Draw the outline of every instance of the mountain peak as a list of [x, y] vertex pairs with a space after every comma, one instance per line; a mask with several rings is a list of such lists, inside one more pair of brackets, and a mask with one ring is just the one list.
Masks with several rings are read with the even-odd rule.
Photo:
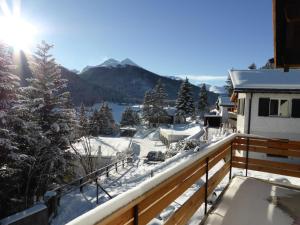
[[121, 64], [120, 63], [119, 61], [112, 58], [111, 58], [107, 60], [102, 63], [103, 64], [97, 65], [100, 67], [115, 67]]
[[87, 66], [80, 72], [82, 73], [90, 69], [100, 67], [114, 68], [115, 67], [125, 67], [129, 65], [132, 66], [141, 67], [139, 66], [131, 60], [132, 59], [127, 58], [121, 61], [115, 60], [117, 59], [109, 58], [102, 63], [96, 66]]
[[125, 59], [120, 62], [121, 65], [128, 65], [140, 67], [130, 59], [128, 58]]

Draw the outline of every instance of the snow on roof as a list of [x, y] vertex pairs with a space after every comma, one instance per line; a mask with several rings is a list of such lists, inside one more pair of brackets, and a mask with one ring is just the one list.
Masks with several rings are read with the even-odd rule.
[[235, 103], [231, 102], [230, 97], [226, 96], [219, 96], [218, 98], [218, 102], [219, 106], [234, 106], [234, 104]]
[[300, 91], [300, 69], [295, 69], [288, 71], [290, 72], [285, 72], [281, 69], [271, 69], [265, 70], [262, 69], [258, 70], [230, 70], [229, 72], [235, 91], [248, 90], [265, 90], [290, 91], [288, 90], [295, 91]]
[[[117, 153], [126, 151], [129, 147], [130, 143], [130, 138], [126, 137], [103, 137], [97, 136], [99, 137], [93, 137], [90, 139], [91, 153], [92, 156], [96, 156], [101, 154], [102, 157], [103, 156], [116, 156]], [[85, 142], [82, 140], [72, 145], [78, 150], [78, 152], [82, 155], [86, 155], [83, 144]], [[99, 146], [101, 149], [101, 153], [99, 151]], [[73, 149], [70, 148], [70, 151], [73, 152]]]
[[164, 107], [164, 111], [165, 109], [166, 111], [169, 116], [175, 116], [176, 112], [176, 107], [171, 107], [167, 106], [169, 107]]

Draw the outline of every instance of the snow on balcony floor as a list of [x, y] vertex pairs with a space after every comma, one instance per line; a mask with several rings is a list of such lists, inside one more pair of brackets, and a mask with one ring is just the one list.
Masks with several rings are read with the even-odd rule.
[[234, 177], [228, 188], [225, 192], [221, 200], [205, 221], [204, 225], [235, 225], [246, 224], [275, 225], [286, 225], [299, 224], [300, 214], [300, 208], [299, 204], [300, 200], [300, 190], [287, 188], [252, 178], [236, 176], [238, 177]]

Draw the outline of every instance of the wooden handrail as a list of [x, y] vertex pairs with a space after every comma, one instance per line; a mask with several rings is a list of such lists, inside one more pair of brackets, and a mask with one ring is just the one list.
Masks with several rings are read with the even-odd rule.
[[[229, 172], [231, 180], [231, 168], [234, 167], [286, 175], [300, 177], [300, 165], [287, 162], [276, 162], [271, 160], [259, 159], [252, 159], [249, 153], [247, 157], [235, 156], [235, 150], [244, 151], [266, 153], [278, 153], [300, 157], [300, 142], [262, 138], [251, 135], [245, 135], [233, 134], [220, 142], [207, 146], [187, 162], [178, 163], [175, 167], [162, 172], [160, 176], [156, 176], [141, 184], [129, 191], [118, 196], [70, 222], [69, 224], [95, 224], [99, 225], [118, 224], [146, 224], [158, 215], [163, 210], [173, 202], [202, 177], [205, 176], [210, 178], [178, 209], [169, 217], [165, 224], [170, 225], [186, 224], [199, 207], [207, 201], [206, 197], [210, 195]], [[223, 159], [225, 160], [224, 165], [212, 174], [212, 168]]]

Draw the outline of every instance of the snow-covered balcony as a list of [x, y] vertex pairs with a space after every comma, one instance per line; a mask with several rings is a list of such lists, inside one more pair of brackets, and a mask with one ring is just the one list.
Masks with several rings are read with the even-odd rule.
[[[275, 224], [281, 225], [296, 224], [299, 219], [299, 204], [300, 188], [287, 183], [283, 184], [271, 179], [281, 175], [288, 176], [286, 181], [296, 184], [300, 183], [300, 163], [280, 162], [277, 156], [291, 156], [300, 158], [300, 142], [265, 138], [251, 135], [231, 134], [222, 140], [200, 149], [191, 159], [180, 162], [140, 184], [127, 192], [121, 194], [70, 222], [69, 225], [82, 224], [88, 225], [97, 224], [101, 225], [108, 224], [200, 224], [227, 224], [233, 225], [248, 224]], [[254, 158], [252, 153], [272, 154], [272, 157], [261, 159]], [[213, 196], [219, 196], [215, 200]]]

